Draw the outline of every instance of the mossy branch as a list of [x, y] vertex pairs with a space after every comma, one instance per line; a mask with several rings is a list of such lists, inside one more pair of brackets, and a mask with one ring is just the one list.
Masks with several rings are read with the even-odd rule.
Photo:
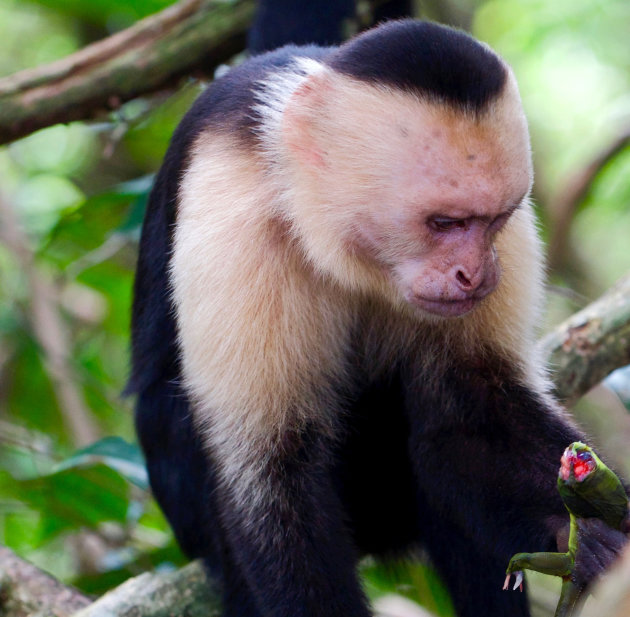
[[176, 4], [140, 21], [127, 29], [87, 47], [65, 58], [47, 65], [23, 71], [0, 79], [0, 144], [22, 137], [38, 129], [61, 122], [90, 119], [104, 111], [117, 108], [124, 102], [175, 84], [181, 77], [196, 72], [212, 75], [214, 68], [229, 59], [244, 48], [247, 28], [254, 14], [255, 0], [182, 0]]
[[200, 561], [196, 561], [179, 570], [166, 573], [145, 573], [131, 579], [109, 592], [85, 608], [75, 613], [72, 617], [111, 617], [115, 615], [127, 617], [171, 617], [175, 615], [184, 615], [188, 617], [221, 617], [221, 600], [220, 593], [215, 583], [208, 578]]
[[22, 617], [26, 615], [33, 617], [68, 617], [82, 608], [91, 604], [91, 599], [76, 590], [62, 584], [51, 576], [16, 556], [13, 552], [6, 548], [0, 546], [0, 614], [4, 617]]
[[[182, 0], [175, 4], [107, 38], [92, 44], [61, 60], [39, 67], [22, 71], [0, 79], [0, 145], [12, 141], [53, 124], [92, 119], [107, 111], [116, 109], [126, 101], [177, 85], [178, 80], [188, 75], [212, 76], [217, 66], [228, 61], [245, 48], [246, 34], [255, 12], [256, 0]], [[361, 29], [384, 0], [371, 0], [366, 4], [367, 10], [349, 26], [350, 30]]]
[[557, 394], [566, 404], [570, 404], [596, 385], [615, 369], [630, 364], [630, 274], [622, 279], [597, 300], [562, 323], [539, 343], [548, 358]]

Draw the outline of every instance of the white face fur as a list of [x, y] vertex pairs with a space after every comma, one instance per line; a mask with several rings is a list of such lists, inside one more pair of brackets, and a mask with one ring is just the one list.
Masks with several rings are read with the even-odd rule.
[[494, 246], [497, 236], [530, 192], [532, 172], [528, 133], [515, 81], [510, 73], [503, 93], [480, 118], [455, 111], [447, 107], [420, 100], [411, 95], [349, 80], [325, 69], [310, 76], [291, 96], [284, 113], [283, 135], [296, 182], [289, 213], [315, 262], [344, 281], [349, 256], [364, 263], [366, 271], [379, 271], [393, 287], [398, 298], [427, 314], [450, 317], [466, 314], [497, 287], [502, 269]]

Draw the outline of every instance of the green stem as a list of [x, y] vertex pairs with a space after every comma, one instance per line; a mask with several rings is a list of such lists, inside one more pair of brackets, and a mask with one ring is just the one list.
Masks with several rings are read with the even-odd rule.
[[536, 552], [538, 553], [520, 553], [512, 557], [506, 572], [510, 573], [521, 570], [533, 570], [544, 574], [565, 577], [570, 574], [573, 566], [573, 559], [570, 553]]
[[575, 585], [571, 579], [568, 578], [563, 581], [561, 593], [554, 617], [578, 617], [580, 610], [578, 604], [583, 591], [584, 591], [584, 587]]
[[[568, 576], [563, 578], [561, 593], [554, 617], [578, 617], [580, 610], [578, 604], [581, 596], [586, 586], [577, 586]], [[577, 519], [570, 511], [570, 530], [568, 543], [569, 547], [567, 555], [571, 564], [571, 569], [573, 568], [578, 545], [578, 526]]]

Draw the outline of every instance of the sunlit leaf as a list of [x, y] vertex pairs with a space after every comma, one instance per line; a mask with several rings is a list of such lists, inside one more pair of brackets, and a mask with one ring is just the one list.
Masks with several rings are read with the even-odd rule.
[[58, 471], [80, 468], [100, 463], [117, 471], [128, 480], [141, 488], [148, 490], [148, 479], [143, 456], [139, 447], [135, 444], [129, 443], [119, 437], [107, 437], [79, 451], [56, 467]]
[[101, 523], [107, 521], [125, 522], [127, 514], [129, 501], [129, 484], [120, 474], [104, 464], [97, 464], [89, 467], [75, 467], [24, 481], [19, 481], [19, 497], [33, 509], [44, 514], [42, 540], [46, 540], [65, 530], [97, 527]]
[[366, 560], [362, 565], [361, 570], [367, 595], [372, 600], [384, 595], [395, 594], [404, 596], [423, 606], [437, 616], [442, 617], [455, 617], [455, 613], [451, 603], [450, 596], [434, 569], [427, 564], [417, 561], [397, 561], [382, 563]]

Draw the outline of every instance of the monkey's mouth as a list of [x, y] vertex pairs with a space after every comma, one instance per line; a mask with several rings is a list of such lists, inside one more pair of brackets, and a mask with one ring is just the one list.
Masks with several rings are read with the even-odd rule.
[[431, 299], [415, 296], [412, 303], [424, 311], [436, 315], [444, 317], [456, 317], [461, 316], [471, 311], [479, 302], [480, 298], [471, 297], [459, 300]]

